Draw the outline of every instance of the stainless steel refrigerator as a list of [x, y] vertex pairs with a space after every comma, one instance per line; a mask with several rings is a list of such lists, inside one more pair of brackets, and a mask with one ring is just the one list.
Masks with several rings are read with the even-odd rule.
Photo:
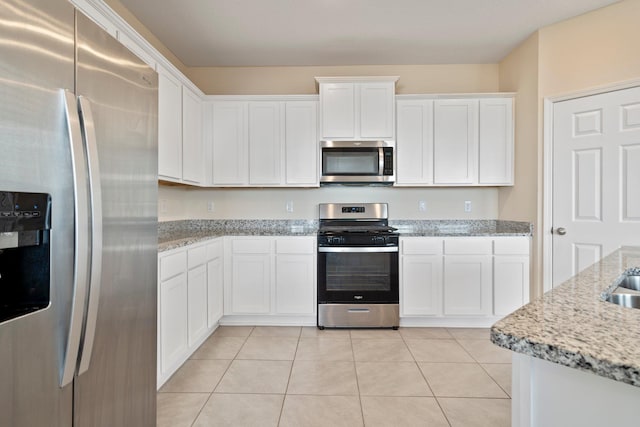
[[0, 313], [0, 426], [155, 426], [156, 413], [157, 141], [157, 74], [65, 0], [1, 0], [0, 13]]

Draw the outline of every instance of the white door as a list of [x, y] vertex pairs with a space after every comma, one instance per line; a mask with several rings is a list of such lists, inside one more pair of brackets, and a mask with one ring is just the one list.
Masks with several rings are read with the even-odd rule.
[[640, 245], [640, 87], [575, 99], [554, 104], [553, 159], [553, 281], [554, 287], [623, 245]]

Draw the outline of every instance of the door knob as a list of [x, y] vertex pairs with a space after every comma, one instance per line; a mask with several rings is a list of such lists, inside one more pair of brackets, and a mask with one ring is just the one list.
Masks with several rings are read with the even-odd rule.
[[562, 227], [556, 229], [556, 233], [559, 235], [565, 235], [566, 233], [566, 229]]

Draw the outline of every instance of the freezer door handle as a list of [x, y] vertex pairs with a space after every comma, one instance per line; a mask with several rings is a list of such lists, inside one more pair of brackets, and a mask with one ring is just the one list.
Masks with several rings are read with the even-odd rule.
[[75, 374], [82, 332], [85, 303], [87, 289], [89, 236], [88, 193], [86, 182], [87, 173], [76, 96], [72, 93], [61, 89], [64, 105], [65, 115], [71, 153], [74, 197], [74, 279], [71, 312], [64, 360], [61, 372], [60, 387], [64, 387], [72, 382]]
[[90, 191], [89, 197], [91, 214], [91, 247], [90, 274], [88, 303], [78, 375], [87, 371], [90, 364], [95, 335], [101, 285], [102, 263], [102, 224], [103, 220], [102, 213], [102, 197], [97, 143], [91, 103], [87, 98], [79, 96], [79, 111], [84, 143], [87, 155], [89, 185]]

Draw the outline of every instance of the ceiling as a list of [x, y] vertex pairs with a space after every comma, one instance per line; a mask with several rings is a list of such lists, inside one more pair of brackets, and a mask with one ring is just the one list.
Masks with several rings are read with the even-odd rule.
[[227, 66], [288, 66], [430, 64], [497, 63], [537, 29], [616, 2], [616, 0], [159, 0], [120, 0], [123, 4], [188, 67]]

